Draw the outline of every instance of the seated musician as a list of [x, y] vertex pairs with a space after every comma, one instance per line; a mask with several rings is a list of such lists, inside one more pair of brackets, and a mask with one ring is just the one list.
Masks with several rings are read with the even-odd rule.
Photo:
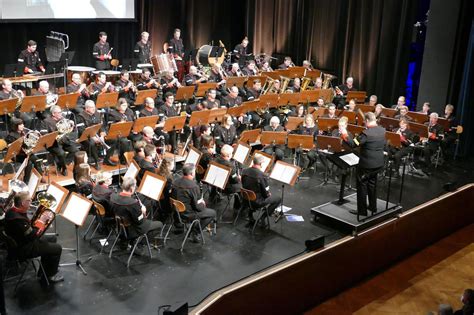
[[224, 145], [234, 145], [237, 141], [237, 133], [232, 116], [228, 114], [224, 115], [222, 124], [217, 126], [214, 130], [214, 136], [216, 143], [216, 147], [218, 154], [221, 149]]
[[377, 105], [378, 97], [376, 95], [372, 95], [369, 97], [369, 101], [368, 105], [372, 106], [376, 106]]
[[[134, 142], [134, 148], [135, 154], [133, 158], [136, 163], [140, 163], [141, 160], [145, 157], [144, 150], [145, 147], [147, 143], [144, 139], [145, 139], [145, 135], [144, 137], [145, 131], [146, 126], [143, 131], [143, 134], [142, 139]], [[153, 129], [151, 127], [147, 127], [151, 129], [151, 131], [152, 137], [150, 138], [152, 142], [152, 138], [154, 135]]]
[[244, 37], [244, 38], [240, 44], [236, 45], [233, 51], [234, 62], [236, 62], [240, 65], [245, 65], [246, 58], [247, 54], [247, 50], [248, 42], [249, 42], [247, 37]]
[[147, 234], [151, 232], [158, 233], [163, 226], [161, 222], [147, 219], [147, 210], [145, 206], [142, 206], [138, 200], [131, 196], [135, 193], [137, 186], [136, 179], [129, 177], [125, 177], [123, 180], [121, 185], [122, 191], [118, 193], [112, 193], [110, 197], [110, 202], [112, 213], [122, 218], [128, 226], [127, 227], [127, 232], [128, 240], [134, 239], [142, 234]]
[[429, 117], [430, 117], [429, 122], [424, 123], [428, 125], [428, 139], [423, 149], [423, 155], [425, 160], [424, 165], [427, 170], [432, 164], [431, 160], [433, 155], [436, 153], [444, 136], [444, 129], [438, 122], [438, 117], [439, 117], [437, 113], [431, 113]]
[[204, 135], [211, 136], [212, 130], [210, 126], [211, 125], [205, 124], [207, 125], [199, 125], [194, 127], [193, 130], [193, 137], [192, 135], [193, 146], [198, 149], [201, 149], [201, 137]]
[[137, 58], [139, 63], [143, 64], [150, 63], [151, 51], [151, 43], [149, 40], [149, 33], [145, 31], [141, 33], [141, 37], [140, 41], [137, 42], [134, 49], [134, 57], [136, 60]]
[[117, 122], [131, 122], [135, 121], [135, 112], [128, 107], [128, 103], [126, 99], [124, 98], [119, 98], [116, 107], [109, 110], [108, 122], [116, 123]]
[[393, 119], [398, 119], [398, 120], [402, 118], [406, 118], [409, 122], [413, 120], [410, 116], [407, 115], [408, 111], [408, 107], [404, 105], [400, 106], [399, 107], [399, 113], [393, 117], [395, 118]]
[[315, 90], [322, 89], [323, 83], [323, 81], [321, 77], [317, 77], [315, 80], [314, 90], [315, 88]]
[[44, 73], [46, 69], [44, 67], [40, 58], [39, 54], [37, 50], [37, 43], [33, 40], [29, 40], [27, 44], [27, 49], [21, 51], [19, 55], [17, 60], [19, 64], [24, 64], [25, 66], [23, 73], [27, 74], [30, 73], [35, 73], [42, 72]]
[[236, 86], [232, 86], [229, 90], [229, 94], [227, 96], [223, 98], [222, 105], [228, 107], [226, 108], [231, 108], [236, 106], [240, 106], [243, 102], [242, 97], [239, 96], [239, 90]]
[[[10, 131], [6, 137], [5, 136], [5, 141], [9, 144], [19, 139], [24, 137], [26, 135], [25, 128], [24, 124], [22, 120], [18, 118], [12, 118], [10, 124]], [[29, 160], [24, 172], [24, 182], [28, 183], [32, 170], [34, 167], [42, 176], [43, 172], [40, 161], [35, 154], [31, 153], [29, 156]], [[22, 148], [15, 157], [14, 162], [19, 163], [23, 163], [27, 155]], [[25, 147], [25, 145], [22, 146]]]
[[293, 84], [289, 90], [293, 92], [291, 93], [297, 93], [301, 92], [301, 82], [300, 78], [296, 78], [293, 80]]
[[209, 89], [206, 94], [207, 96], [206, 100], [207, 102], [207, 109], [212, 109], [219, 108], [220, 106], [220, 101], [217, 99], [216, 98], [217, 94], [215, 89]]
[[73, 169], [73, 178], [76, 182], [77, 181], [78, 177], [79, 168], [80, 164], [87, 163], [85, 164], [89, 163], [89, 158], [86, 151], [78, 151], [74, 154]]
[[424, 102], [422, 107], [421, 111], [418, 112], [421, 113], [422, 113], [426, 115], [430, 115], [431, 113], [430, 107], [430, 103], [428, 102]]
[[399, 111], [399, 109], [401, 106], [405, 106], [405, 97], [403, 96], [399, 96], [399, 98], [397, 100], [397, 104], [391, 106], [391, 108], [396, 110]]
[[243, 75], [248, 76], [256, 76], [258, 75], [258, 71], [254, 60], [250, 60], [247, 62], [247, 66], [242, 69], [242, 71]]
[[255, 79], [253, 82], [252, 87], [247, 89], [247, 101], [259, 99], [261, 91], [262, 87], [261, 82], [259, 79]]
[[96, 184], [92, 190], [92, 199], [97, 202], [101, 204], [104, 208], [106, 212], [106, 216], [112, 217], [113, 215], [111, 208], [110, 201], [110, 197], [113, 192], [113, 190], [109, 187], [112, 183], [112, 174], [109, 172], [101, 172], [97, 174], [95, 180]]
[[[240, 192], [241, 188], [241, 179], [238, 173], [238, 166], [234, 160], [232, 160], [233, 150], [232, 146], [225, 144], [221, 149], [220, 156], [216, 158], [216, 162], [222, 165], [227, 166], [231, 168], [231, 172], [228, 180], [224, 190], [224, 194], [231, 194]], [[234, 200], [234, 209], [240, 209], [240, 200], [237, 196]]]
[[112, 83], [111, 82], [107, 82], [107, 77], [105, 73], [101, 72], [99, 72], [96, 78], [96, 82], [91, 83], [91, 84], [88, 88], [91, 96], [93, 96], [97, 97], [97, 95], [102, 93], [113, 92], [115, 89]]
[[[242, 171], [241, 179], [242, 181], [242, 187], [246, 189], [254, 192], [256, 196], [256, 200], [254, 202], [256, 207], [262, 207], [268, 205], [268, 213], [272, 214], [281, 202], [281, 197], [271, 194], [267, 176], [263, 173], [262, 169], [262, 163], [264, 162], [264, 158], [260, 155], [255, 155], [252, 161], [253, 163], [252, 167], [247, 168]], [[249, 210], [248, 216], [249, 220], [249, 225], [253, 225], [255, 221], [253, 214], [254, 213]]]
[[227, 76], [232, 77], [239, 77], [243, 76], [242, 72], [238, 63], [234, 63], [231, 65], [231, 69], [227, 72]]
[[[270, 145], [266, 145], [263, 149], [264, 152], [271, 155], [275, 155], [275, 160], [281, 160], [285, 157], [284, 156], [285, 145], [277, 144], [268, 144]], [[277, 116], [273, 116], [270, 120], [270, 121], [269, 125], [265, 126], [262, 131], [283, 132], [284, 132], [284, 128], [280, 125], [280, 120]]]
[[457, 122], [456, 118], [454, 114], [454, 106], [448, 103], [445, 107], [443, 118], [448, 120], [450, 129], [445, 131], [445, 135], [441, 142], [441, 147], [443, 151], [443, 156], [445, 160], [449, 160], [453, 155], [452, 151], [452, 147], [458, 137], [457, 132]]
[[[182, 169], [183, 176], [175, 180], [172, 185], [172, 192], [171, 194], [172, 198], [176, 199], [182, 202], [185, 207], [185, 211], [182, 215], [191, 220], [199, 218], [202, 228], [204, 229], [213, 222], [216, 222], [216, 211], [206, 207], [206, 203], [200, 197], [200, 186], [194, 181], [195, 173], [195, 166], [192, 164], [185, 164]], [[191, 234], [191, 242], [201, 242], [199, 227], [196, 224]]]
[[[169, 92], [165, 94], [165, 103], [158, 108], [160, 118], [160, 122], [164, 122], [167, 118], [172, 117], [179, 116], [181, 110], [179, 105], [175, 107], [174, 100], [174, 95]], [[171, 146], [173, 150], [177, 148], [177, 135], [176, 131], [171, 131], [166, 133], [169, 137], [167, 141]], [[184, 136], [186, 140], [190, 132], [186, 125], [184, 131]]]
[[[78, 150], [76, 146], [75, 137], [74, 133], [72, 131], [71, 133], [59, 135], [57, 139], [54, 143], [48, 150], [55, 158], [57, 163], [58, 169], [63, 176], [67, 176], [67, 164], [71, 162], [75, 154]], [[42, 122], [41, 130], [49, 133], [53, 132], [58, 131], [57, 125], [61, 120], [65, 119], [62, 114], [62, 108], [56, 105], [53, 105], [50, 110], [51, 110], [51, 117], [45, 118]], [[65, 152], [68, 152], [67, 157]]]
[[260, 68], [261, 72], [272, 72], [273, 70], [270, 65], [270, 62], [268, 60], [264, 60]]
[[203, 75], [199, 73], [197, 67], [195, 66], [190, 66], [189, 71], [189, 73], [185, 75], [184, 80], [186, 86], [195, 85], [199, 83], [202, 83], [207, 81], [207, 78]]
[[[309, 135], [313, 136], [314, 142], [316, 144], [317, 137], [319, 133], [318, 128], [315, 122], [312, 113], [305, 116], [304, 123], [299, 126], [297, 133], [303, 135]], [[307, 156], [308, 163], [302, 159], [300, 159], [303, 168], [305, 169], [313, 167], [317, 160], [317, 153], [316, 148], [307, 151]], [[296, 153], [301, 155], [301, 150], [297, 148]]]
[[75, 181], [76, 191], [80, 194], [85, 197], [90, 197], [92, 194], [93, 187], [94, 185], [91, 176], [90, 168], [89, 164], [85, 163], [81, 163], [83, 164], [79, 164], [77, 168], [75, 168]]
[[163, 94], [166, 95], [167, 93], [171, 93], [175, 95], [177, 93], [177, 89], [181, 87], [182, 86], [178, 79], [174, 77], [173, 72], [169, 71], [165, 71], [161, 79], [160, 85], [162, 86]]
[[328, 113], [322, 116], [322, 118], [325, 118], [336, 119], [339, 117], [336, 114], [336, 105], [332, 103], [330, 103], [328, 107]]
[[303, 67], [308, 70], [310, 70], [310, 71], [314, 69], [310, 61], [308, 60], [303, 60], [302, 64], [302, 68]]
[[[103, 124], [102, 116], [100, 112], [96, 111], [95, 103], [91, 100], [87, 100], [85, 104], [85, 108], [83, 112], [77, 116], [79, 138], [86, 128], [98, 124]], [[96, 170], [99, 170], [100, 168], [99, 164], [98, 145], [104, 146], [106, 133], [105, 129], [102, 125], [97, 135], [81, 143], [85, 152], [90, 152], [91, 157], [94, 161]], [[104, 159], [104, 164], [112, 166], [116, 166], [115, 162], [111, 161], [110, 157], [111, 158], [114, 152], [114, 147], [116, 146], [117, 140], [107, 140], [107, 143], [110, 147], [106, 151], [106, 155]]]
[[212, 136], [203, 134], [201, 137], [201, 145], [200, 149], [202, 153], [202, 155], [199, 161], [199, 165], [202, 167], [204, 171], [208, 168], [209, 163], [213, 160], [216, 152], [215, 147], [215, 142]]
[[[12, 254], [16, 255], [20, 260], [41, 256], [41, 261], [47, 277], [50, 283], [56, 283], [64, 280], [63, 276], [58, 272], [58, 268], [62, 250], [62, 245], [56, 243], [56, 237], [45, 235], [38, 237], [41, 232], [38, 227], [32, 226], [32, 223], [28, 217], [27, 212], [31, 207], [32, 200], [28, 192], [18, 192], [14, 198], [13, 207], [6, 212], [5, 221], [5, 233], [16, 242], [16, 247]], [[41, 281], [45, 281], [43, 273], [39, 272], [41, 277]]]
[[27, 112], [29, 113], [20, 112], [20, 107], [21, 101], [25, 96], [22, 90], [14, 90], [11, 80], [7, 79], [3, 79], [2, 84], [2, 89], [0, 92], [0, 100], [5, 100], [14, 98], [18, 98], [17, 107], [14, 113], [15, 117], [22, 119], [25, 124], [26, 128], [33, 128], [33, 120], [36, 115], [36, 113]]
[[345, 84], [342, 84], [336, 87], [336, 95], [334, 99], [334, 103], [337, 105], [338, 109], [343, 109], [345, 105], [345, 98], [348, 92], [351, 91], [356, 91], [356, 89], [353, 84], [354, 80], [353, 77], [348, 77]]
[[[162, 160], [158, 169], [156, 173], [166, 179], [166, 183], [164, 188], [162, 197], [159, 202], [160, 204], [158, 214], [158, 219], [164, 223], [166, 219], [172, 212], [171, 204], [170, 200], [172, 187], [173, 177], [172, 172], [174, 168], [174, 163], [173, 159], [167, 157]], [[177, 225], [178, 221], [175, 221], [175, 225]]]
[[75, 112], [80, 113], [83, 111], [85, 102], [90, 96], [89, 92], [85, 83], [83, 83], [81, 77], [79, 73], [74, 73], [71, 78], [72, 82], [66, 86], [66, 92], [67, 94], [74, 93], [80, 93], [80, 95], [77, 100], [76, 106], [74, 110]]
[[41, 117], [45, 118], [49, 116], [50, 114], [50, 110], [51, 106], [56, 105], [58, 100], [58, 95], [54, 93], [50, 90], [50, 86], [48, 82], [44, 80], [39, 82], [38, 90], [34, 93], [35, 96], [44, 95], [46, 96], [46, 108], [44, 112], [40, 113], [39, 113]]
[[319, 107], [328, 107], [328, 104], [327, 106], [324, 99], [325, 98], [319, 97], [316, 102], [316, 106]]
[[123, 71], [120, 74], [120, 78], [115, 84], [115, 91], [119, 91], [119, 97], [121, 98], [125, 98], [130, 105], [132, 105], [135, 100], [136, 96], [136, 92], [137, 90], [134, 84], [130, 79], [130, 75], [128, 71], [121, 70]]
[[[150, 97], [146, 97], [144, 107], [139, 113], [139, 117], [159, 116], [159, 120], [152, 130], [154, 129], [154, 134], [151, 135], [153, 139], [156, 132], [156, 139], [162, 139], [162, 145], [155, 144], [161, 147], [165, 144], [169, 144], [169, 134], [162, 131], [164, 124], [165, 114], [155, 107], [155, 101]], [[134, 137], [135, 141], [137, 137]], [[147, 127], [150, 128], [152, 127]]]
[[397, 128], [393, 131], [400, 135], [400, 138], [402, 146], [401, 148], [390, 147], [388, 151], [389, 158], [393, 158], [394, 164], [393, 162], [394, 177], [397, 178], [401, 176], [399, 170], [401, 163], [401, 159], [406, 156], [414, 150], [410, 146], [413, 142], [415, 135], [409, 128], [409, 121], [404, 117], [400, 119], [399, 128]]
[[289, 115], [292, 117], [304, 118], [306, 115], [305, 110], [305, 106], [301, 104], [297, 106], [294, 111], [292, 111]]
[[349, 102], [347, 106], [346, 104], [345, 110], [351, 112], [355, 112], [356, 105], [356, 101], [353, 99], [349, 100]]
[[138, 90], [156, 89], [160, 88], [160, 85], [151, 75], [150, 69], [146, 68], [142, 68], [142, 73], [138, 79], [137, 82], [136, 86]]
[[291, 57], [287, 56], [284, 58], [284, 62], [278, 66], [278, 69], [285, 70], [289, 68], [290, 67], [294, 66], [293, 62], [292, 61]]
[[216, 82], [216, 87], [222, 95], [226, 95], [228, 93], [223, 93], [225, 92], [225, 88], [226, 78], [223, 69], [222, 69], [220, 64], [216, 63], [212, 65], [210, 75], [208, 79], [208, 82]]
[[379, 121], [381, 117], [385, 117], [385, 115], [383, 113], [383, 108], [385, 108], [382, 104], [378, 104], [375, 106], [375, 110], [374, 112], [377, 120]]
[[138, 174], [137, 175], [137, 181], [138, 185], [140, 184], [146, 171], [149, 171], [153, 173], [156, 173], [157, 161], [157, 154], [156, 147], [152, 144], [147, 144], [144, 148], [144, 158], [140, 160], [139, 164], [140, 170]]
[[98, 70], [106, 70], [110, 69], [110, 60], [112, 59], [110, 46], [107, 40], [107, 33], [102, 31], [99, 34], [99, 41], [93, 45], [93, 50], [92, 55], [95, 60], [95, 68]]

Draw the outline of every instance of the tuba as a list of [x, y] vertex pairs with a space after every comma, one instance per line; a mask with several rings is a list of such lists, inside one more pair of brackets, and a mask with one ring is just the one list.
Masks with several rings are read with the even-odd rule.
[[31, 220], [32, 227], [37, 228], [36, 236], [41, 237], [55, 219], [55, 212], [51, 208], [55, 206], [57, 202], [54, 196], [46, 192], [41, 192], [37, 194], [37, 198], [39, 205], [36, 211]]
[[57, 138], [57, 141], [61, 140], [64, 136], [70, 133], [74, 130], [74, 122], [71, 120], [64, 118], [63, 118], [56, 123], [56, 128], [58, 132]]
[[331, 81], [337, 77], [331, 74], [323, 73], [324, 78], [323, 80], [322, 89], [328, 89], [331, 85]]
[[269, 77], [267, 77], [267, 79], [261, 91], [261, 95], [265, 95], [266, 94], [271, 90], [272, 90], [275, 80]]
[[16, 180], [11, 180], [10, 182], [10, 186], [11, 190], [7, 198], [4, 203], [0, 208], [1, 215], [2, 217], [4, 216], [4, 212], [12, 207], [13, 200], [16, 194], [20, 192], [27, 192], [28, 190], [28, 185], [23, 182], [24, 181]]
[[309, 77], [302, 77], [301, 80], [302, 81], [301, 86], [301, 91], [303, 91], [307, 90], [312, 81], [313, 80]]
[[36, 130], [30, 130], [24, 137], [23, 146], [23, 150], [27, 156], [28, 155], [29, 155], [36, 146], [41, 136], [40, 132]]
[[281, 80], [281, 84], [280, 91], [278, 91], [276, 92], [281, 94], [285, 93], [289, 85], [290, 80], [292, 80], [289, 78], [284, 76], [280, 76]]

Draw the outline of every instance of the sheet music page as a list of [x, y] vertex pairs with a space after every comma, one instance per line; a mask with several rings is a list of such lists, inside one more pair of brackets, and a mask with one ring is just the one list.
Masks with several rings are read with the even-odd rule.
[[225, 183], [228, 173], [229, 172], [225, 169], [220, 168], [214, 165], [210, 164], [209, 166], [209, 170], [206, 177], [205, 181], [219, 188], [224, 189], [225, 187]]
[[53, 207], [49, 208], [56, 213], [57, 213], [59, 204], [63, 197], [65, 193], [54, 185], [50, 185], [48, 189], [47, 188], [47, 193], [51, 194], [52, 196], [56, 198], [57, 203]]
[[91, 202], [82, 198], [78, 197], [77, 195], [71, 194], [69, 201], [61, 215], [65, 218], [73, 223], [78, 226], [81, 226], [85, 218], [88, 214], [91, 206]]
[[28, 160], [30, 159], [25, 159], [20, 166], [15, 174], [16, 175], [12, 178], [14, 179], [18, 179], [18, 178], [24, 170], [26, 167], [28, 163]]
[[283, 182], [287, 184], [290, 184], [296, 172], [296, 169], [290, 166], [285, 165], [281, 163], [276, 163], [270, 175], [270, 178], [272, 178], [281, 182]]
[[28, 190], [31, 198], [33, 198], [33, 193], [34, 195], [35, 190], [40, 179], [34, 172], [31, 172], [30, 178], [28, 184]]
[[187, 157], [185, 161], [185, 164], [189, 164], [188, 163], [192, 164], [196, 166], [198, 160], [200, 155], [195, 151], [191, 149], [192, 150], [189, 150]]
[[342, 155], [339, 157], [348, 164], [348, 165], [353, 166], [358, 164], [359, 162], [359, 157], [353, 153], [348, 153], [350, 154]]
[[165, 182], [161, 180], [152, 176], [146, 176], [144, 180], [145, 181], [142, 186], [142, 188], [139, 192], [144, 195], [148, 197], [157, 201], [159, 201], [160, 195], [160, 193]]
[[242, 164], [244, 164], [250, 150], [249, 148], [243, 145], [239, 144], [232, 158], [236, 161]]
[[129, 167], [128, 167], [126, 172], [124, 176], [125, 177], [129, 177], [136, 178], [137, 174], [138, 174], [138, 170], [135, 165], [134, 163], [130, 163]]

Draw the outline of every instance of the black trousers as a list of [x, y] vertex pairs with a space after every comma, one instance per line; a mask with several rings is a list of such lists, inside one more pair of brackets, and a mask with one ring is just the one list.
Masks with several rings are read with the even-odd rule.
[[56, 236], [44, 236], [39, 239], [29, 243], [21, 247], [17, 251], [18, 257], [21, 259], [35, 258], [36, 257], [41, 256], [41, 261], [44, 269], [47, 276], [50, 277], [56, 274], [58, 270], [58, 267], [62, 251], [62, 246], [56, 243]]
[[[271, 215], [281, 203], [282, 201], [280, 196], [272, 195], [262, 200], [258, 201], [255, 205], [255, 206], [260, 207], [267, 206], [268, 204], [268, 211], [269, 215]], [[252, 218], [253, 218], [253, 214], [250, 210], [249, 212], [249, 217]]]
[[283, 160], [284, 156], [284, 146], [277, 146], [279, 145], [273, 146], [274, 145], [269, 145], [263, 149], [263, 153], [264, 152], [271, 155], [275, 154], [275, 160]]
[[[378, 168], [370, 169], [359, 167], [357, 169], [357, 210], [360, 215], [367, 215], [367, 209], [373, 212], [377, 211], [377, 176], [379, 171], [383, 169], [382, 167]], [[367, 203], [367, 196], [368, 198], [368, 206]]]
[[[215, 209], [205, 208], [198, 212], [189, 212], [187, 210], [184, 214], [184, 217], [191, 221], [197, 218], [199, 218], [202, 230], [203, 229], [204, 229], [212, 222], [216, 220], [216, 216], [217, 216]], [[198, 232], [198, 227], [194, 227], [195, 231]]]
[[[66, 136], [58, 142], [57, 140], [48, 150], [55, 158], [59, 168], [65, 168], [68, 162], [72, 162], [74, 155], [78, 150], [75, 144], [75, 142], [69, 139]], [[67, 151], [67, 156], [66, 154]]]

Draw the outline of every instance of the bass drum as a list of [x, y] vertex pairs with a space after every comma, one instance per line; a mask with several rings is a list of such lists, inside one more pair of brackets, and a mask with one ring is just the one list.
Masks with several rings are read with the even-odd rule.
[[[196, 56], [196, 60], [197, 64], [199, 64], [203, 66], [212, 66], [217, 63], [222, 65], [222, 62], [223, 64], [225, 58], [224, 49], [219, 49], [222, 47], [208, 45], [204, 45], [199, 48], [197, 53]], [[213, 54], [219, 54], [220, 53], [221, 54], [216, 56]]]

